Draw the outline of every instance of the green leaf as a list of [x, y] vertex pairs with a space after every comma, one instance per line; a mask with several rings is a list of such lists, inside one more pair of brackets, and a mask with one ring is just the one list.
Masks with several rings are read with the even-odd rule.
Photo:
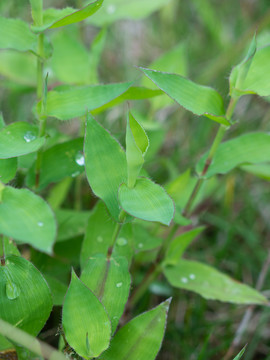
[[147, 136], [144, 130], [140, 124], [135, 119], [130, 112], [127, 119], [126, 134], [126, 157], [127, 161], [128, 181], [128, 187], [133, 188], [135, 184], [137, 178], [141, 170], [142, 166], [144, 162], [144, 157], [149, 146], [149, 141]]
[[242, 95], [246, 93], [245, 92], [241, 92], [241, 88], [242, 89], [249, 71], [251, 65], [257, 48], [256, 39], [256, 33], [253, 38], [247, 53], [245, 57], [241, 63], [234, 67], [230, 75], [230, 96], [233, 97], [237, 97]]
[[34, 20], [34, 25], [39, 26], [43, 23], [43, 0], [30, 0], [31, 7], [31, 11], [33, 22]]
[[163, 91], [174, 100], [186, 109], [197, 115], [203, 115], [213, 120], [226, 125], [230, 125], [228, 121], [225, 117], [225, 113], [223, 99], [217, 91], [211, 88], [197, 84], [186, 78], [179, 75], [168, 73], [142, 68], [139, 69]]
[[144, 18], [148, 16], [153, 12], [159, 9], [170, 2], [170, 0], [149, 0], [146, 2], [142, 0], [128, 0], [130, 1], [122, 0], [106, 0], [104, 5], [97, 15], [87, 21], [94, 25], [100, 26], [107, 25], [119, 20], [124, 19], [133, 19], [135, 20]]
[[[101, 85], [78, 87], [73, 87], [64, 91], [49, 91], [47, 98], [47, 111], [46, 115], [55, 117], [61, 120], [66, 120], [85, 115], [86, 111], [91, 111], [103, 105], [117, 97], [127, 90], [131, 86], [131, 82], [124, 83]], [[38, 103], [38, 111], [40, 111], [40, 103]]]
[[[113, 245], [113, 238], [112, 237], [116, 223], [111, 218], [104, 203], [100, 201], [95, 207], [89, 219], [85, 234], [85, 237], [82, 245], [80, 262], [83, 269], [86, 264], [88, 259], [98, 254], [102, 254], [107, 255], [109, 247]], [[113, 256], [125, 256], [129, 263], [130, 263], [133, 253], [133, 236], [131, 228], [131, 224], [124, 224], [122, 227], [113, 250]]]
[[161, 246], [163, 239], [158, 237], [157, 236], [152, 234], [151, 229], [146, 228], [145, 224], [135, 223], [133, 224], [134, 238], [135, 244], [134, 244], [136, 252], [139, 252], [152, 250], [157, 248]]
[[20, 51], [30, 51], [37, 52], [37, 36], [30, 31], [29, 25], [25, 22], [21, 20], [17, 19], [3, 18], [5, 17], [0, 16], [0, 49], [12, 49]]
[[7, 321], [11, 324], [31, 334], [36, 336], [43, 327], [49, 316], [52, 309], [52, 297], [48, 285], [39, 271], [29, 262], [24, 258], [13, 255], [6, 256], [5, 266], [0, 266], [0, 318]]
[[262, 163], [264, 164], [249, 165], [245, 165], [240, 167], [240, 169], [245, 171], [265, 180], [270, 181], [270, 164], [266, 164]]
[[0, 203], [0, 233], [13, 238], [17, 241], [29, 244], [38, 250], [50, 253], [52, 252], [52, 248], [56, 235], [56, 225], [54, 216], [50, 208], [44, 200], [27, 189], [17, 189], [7, 186], [2, 191], [2, 199]]
[[123, 313], [125, 305], [128, 299], [131, 281], [127, 261], [125, 257], [114, 256], [108, 257], [103, 254], [99, 254], [90, 258], [85, 266], [81, 275], [81, 280], [97, 297], [105, 307], [111, 320], [112, 330], [113, 334]]
[[130, 188], [124, 183], [120, 186], [118, 195], [120, 204], [123, 209], [129, 214], [140, 219], [148, 221], [153, 221], [160, 222], [165, 225], [169, 225], [174, 215], [174, 206], [173, 202], [162, 187], [156, 184], [149, 179], [145, 178], [138, 178], [134, 187], [135, 188]]
[[115, 220], [118, 221], [118, 217], [120, 213], [120, 208], [118, 202], [117, 195], [118, 189], [120, 184], [126, 181], [127, 175], [127, 170], [125, 153], [121, 146], [116, 139], [111, 136], [109, 132], [96, 122], [92, 116], [88, 115], [86, 122], [86, 130], [84, 150], [85, 156], [85, 168], [88, 181], [95, 195], [99, 197], [104, 201]]
[[47, 29], [51, 29], [60, 27], [80, 22], [80, 21], [84, 20], [97, 12], [100, 8], [102, 6], [103, 0], [97, 0], [78, 10], [70, 8], [58, 10], [59, 9], [48, 9], [44, 11], [43, 26], [32, 26], [33, 31], [37, 32], [41, 32]]
[[[68, 176], [75, 177], [81, 174], [84, 170], [83, 140], [82, 138], [78, 138], [62, 143], [58, 144], [54, 146], [43, 152], [40, 173], [39, 186], [39, 190], [44, 188], [48, 185], [53, 182], [57, 182], [63, 179]], [[27, 174], [27, 186], [32, 187], [35, 185], [35, 163]]]
[[[205, 176], [207, 178], [217, 174], [223, 174], [227, 173], [239, 165], [269, 162], [270, 156], [270, 134], [258, 132], [256, 133], [251, 133], [243, 135], [223, 143], [218, 148]], [[196, 170], [199, 175], [202, 171], [207, 157], [207, 154], [204, 154], [197, 164]]]
[[90, 211], [77, 211], [66, 209], [59, 209], [55, 211], [56, 218], [58, 225], [57, 242], [66, 240], [84, 234], [87, 226], [88, 220], [90, 216]]
[[240, 360], [244, 353], [246, 349], [246, 345], [237, 355], [233, 360]]
[[159, 352], [163, 338], [166, 325], [166, 320], [170, 302], [170, 299], [153, 309], [140, 315], [133, 319], [119, 330], [114, 337], [111, 342], [110, 348], [105, 353], [101, 355], [100, 360], [127, 360], [125, 359], [133, 360], [154, 360]]
[[90, 71], [89, 76], [89, 83], [92, 84], [98, 84], [99, 82], [98, 68], [101, 63], [101, 56], [104, 49], [105, 44], [107, 36], [107, 29], [105, 26], [96, 36], [92, 42], [89, 56], [90, 63], [89, 67]]
[[0, 182], [5, 183], [7, 183], [15, 177], [17, 169], [17, 158], [12, 158], [8, 159], [0, 159]]
[[111, 333], [111, 325], [110, 320], [103, 306], [91, 290], [84, 285], [77, 277], [73, 270], [71, 282], [64, 301], [62, 319], [64, 332], [69, 345], [81, 356], [88, 359], [99, 356], [109, 345]]
[[0, 132], [0, 159], [3, 159], [15, 157], [31, 153], [36, 151], [43, 145], [45, 141], [45, 137], [38, 137], [38, 128], [28, 123], [24, 122], [15, 122], [3, 128]]
[[52, 276], [44, 274], [44, 276], [47, 282], [52, 293], [53, 303], [54, 306], [62, 306], [63, 304], [65, 295], [67, 291], [67, 287], [64, 283], [60, 281], [56, 278]]
[[9, 238], [5, 236], [3, 236], [3, 249], [0, 249], [0, 257], [2, 256], [13, 255], [20, 256], [20, 253], [18, 249], [12, 240], [12, 239]]
[[206, 299], [217, 300], [239, 304], [267, 304], [267, 299], [254, 289], [233, 279], [210, 266], [194, 261], [181, 259], [176, 266], [165, 266], [164, 273], [167, 279], [172, 286], [182, 289], [190, 290], [199, 294]]
[[189, 245], [205, 228], [206, 227], [200, 226], [202, 227], [195, 228], [189, 231], [187, 231], [182, 234], [178, 236], [172, 241], [167, 249], [166, 253], [165, 260], [164, 259], [166, 265], [176, 265]]

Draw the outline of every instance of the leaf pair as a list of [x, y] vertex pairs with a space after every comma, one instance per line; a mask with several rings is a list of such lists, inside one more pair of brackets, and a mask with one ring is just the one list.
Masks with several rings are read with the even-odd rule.
[[85, 144], [85, 160], [86, 172], [89, 183], [94, 193], [104, 201], [115, 220], [119, 222], [119, 216], [121, 208], [131, 215], [149, 221], [157, 221], [167, 225], [171, 222], [173, 216], [174, 210], [173, 202], [161, 187], [153, 183], [150, 179], [144, 178], [138, 178], [138, 176], [144, 161], [144, 155], [148, 147], [148, 139], [144, 131], [138, 122], [130, 114], [127, 124], [126, 143], [127, 147], [126, 154], [117, 141], [100, 125], [90, 116], [87, 117]]

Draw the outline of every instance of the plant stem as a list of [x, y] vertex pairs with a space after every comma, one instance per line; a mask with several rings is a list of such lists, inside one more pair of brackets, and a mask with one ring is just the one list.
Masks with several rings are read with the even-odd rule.
[[65, 355], [53, 348], [49, 345], [37, 339], [25, 332], [20, 329], [13, 326], [4, 320], [0, 319], [0, 334], [6, 337], [12, 341], [19, 344], [28, 349], [34, 353], [49, 360], [66, 360]]
[[2, 249], [0, 255], [0, 266], [5, 266], [5, 248], [4, 241], [4, 237], [5, 236], [1, 235], [1, 239]]
[[119, 222], [116, 223], [114, 231], [112, 237], [112, 245], [109, 247], [107, 256], [110, 257], [112, 253], [114, 247], [119, 234], [121, 230], [124, 223], [125, 217], [126, 219], [126, 214], [124, 210], [121, 210], [120, 214], [119, 215]]

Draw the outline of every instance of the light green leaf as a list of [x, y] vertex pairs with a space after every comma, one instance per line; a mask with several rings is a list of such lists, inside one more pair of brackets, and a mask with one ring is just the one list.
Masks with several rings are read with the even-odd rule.
[[[46, 115], [55, 117], [61, 120], [66, 120], [85, 115], [86, 111], [90, 111], [96, 109], [117, 97], [127, 90], [131, 86], [131, 82], [124, 83], [78, 87], [73, 87], [64, 91], [49, 91], [47, 98], [47, 111]], [[38, 103], [38, 111], [40, 111], [40, 103]]]
[[34, 25], [39, 26], [43, 23], [43, 1], [41, 0], [30, 0], [31, 10], [32, 18], [34, 22]]
[[246, 349], [246, 345], [237, 355], [233, 360], [240, 360], [242, 357]]
[[189, 231], [187, 231], [182, 234], [178, 236], [172, 241], [167, 249], [166, 253], [165, 260], [164, 259], [166, 265], [176, 265], [189, 245], [205, 228], [206, 227], [200, 226], [202, 227], [195, 228]]
[[135, 20], [144, 18], [148, 16], [153, 12], [159, 9], [170, 2], [170, 0], [149, 0], [146, 2], [142, 0], [128, 0], [130, 1], [122, 0], [106, 0], [104, 5], [97, 15], [87, 21], [94, 25], [100, 26], [107, 25], [119, 20], [124, 19], [133, 19]]
[[140, 315], [133, 319], [119, 330], [114, 337], [111, 342], [110, 348], [105, 353], [101, 355], [100, 360], [127, 360], [125, 359], [133, 360], [154, 360], [159, 352], [163, 338], [166, 325], [166, 320], [170, 302], [170, 299], [153, 309]]
[[256, 33], [253, 38], [247, 53], [245, 57], [241, 63], [234, 67], [230, 75], [230, 96], [233, 97], [237, 97], [242, 95], [246, 93], [244, 91], [242, 94], [241, 89], [242, 89], [249, 71], [251, 65], [257, 48], [256, 39]]
[[84, 150], [85, 156], [85, 168], [88, 181], [94, 193], [104, 201], [115, 220], [118, 221], [118, 217], [120, 213], [120, 208], [118, 202], [117, 195], [118, 189], [120, 184], [126, 181], [127, 177], [127, 172], [125, 152], [115, 138], [112, 137], [109, 132], [96, 122], [92, 116], [88, 115], [86, 122], [86, 130]]
[[112, 330], [113, 334], [123, 313], [126, 302], [127, 302], [129, 293], [131, 280], [128, 267], [128, 263], [125, 257], [114, 256], [108, 257], [103, 254], [99, 254], [90, 258], [85, 266], [81, 275], [81, 280], [97, 297], [105, 307], [111, 320]]
[[135, 244], [134, 244], [136, 252], [139, 252], [152, 250], [157, 248], [162, 245], [163, 239], [156, 236], [151, 233], [151, 229], [147, 229], [143, 224], [138, 223], [134, 223], [133, 226], [134, 238]]
[[147, 136], [144, 130], [140, 124], [136, 120], [130, 112], [127, 119], [126, 134], [126, 157], [127, 161], [128, 181], [128, 187], [133, 188], [135, 184], [137, 178], [141, 170], [142, 166], [144, 162], [144, 157], [149, 145], [149, 141]]
[[57, 242], [66, 240], [84, 234], [87, 226], [88, 220], [90, 216], [90, 211], [78, 211], [66, 209], [59, 209], [55, 211], [56, 218], [58, 225]]
[[190, 290], [199, 294], [206, 299], [217, 300], [239, 304], [267, 304], [267, 299], [254, 289], [233, 279], [212, 267], [195, 261], [181, 259], [176, 266], [165, 266], [164, 273], [167, 279], [172, 286], [182, 289]]
[[72, 178], [68, 177], [55, 184], [55, 186], [50, 189], [48, 196], [46, 200], [53, 210], [58, 209], [62, 204], [68, 195], [68, 193], [72, 184], [73, 180]]
[[245, 165], [240, 167], [240, 169], [245, 171], [265, 180], [270, 181], [270, 164], [266, 164], [262, 163], [264, 164], [249, 165]]
[[3, 236], [3, 246], [2, 250], [0, 247], [0, 257], [6, 256], [9, 255], [14, 255], [19, 256], [21, 255], [18, 249], [12, 240], [12, 239], [9, 238], [5, 236]]
[[[239, 165], [269, 162], [270, 156], [270, 134], [258, 132], [256, 133], [251, 133], [243, 135], [223, 143], [218, 148], [205, 176], [207, 178], [217, 174], [223, 174], [227, 173]], [[200, 174], [202, 172], [207, 155], [206, 153], [199, 161], [196, 167], [196, 171]]]
[[15, 122], [3, 128], [0, 132], [0, 159], [3, 159], [15, 157], [31, 153], [36, 151], [43, 145], [45, 141], [45, 137], [38, 137], [38, 128], [28, 123], [24, 122]]
[[203, 115], [213, 120], [226, 125], [230, 125], [227, 119], [226, 121], [223, 100], [217, 91], [209, 87], [197, 84], [186, 78], [179, 75], [168, 73], [142, 68], [139, 69], [163, 91], [174, 100], [186, 109], [197, 115]]
[[105, 26], [97, 35], [92, 42], [90, 52], [90, 61], [89, 70], [90, 68], [89, 78], [88, 82], [91, 84], [98, 84], [99, 80], [98, 69], [101, 63], [101, 56], [104, 49], [105, 44], [107, 36], [107, 29]]
[[173, 202], [162, 187], [156, 184], [149, 179], [145, 178], [138, 178], [134, 187], [135, 188], [129, 188], [124, 182], [119, 188], [118, 196], [119, 198], [119, 202], [122, 208], [129, 214], [140, 219], [148, 221], [153, 221], [160, 222], [165, 225], [169, 225], [174, 215], [174, 206]]
[[78, 10], [70, 8], [58, 10], [59, 9], [48, 9], [44, 11], [43, 24], [42, 26], [32, 26], [33, 31], [37, 32], [41, 32], [47, 29], [51, 29], [60, 27], [76, 23], [86, 19], [98, 11], [102, 5], [103, 0], [97, 0]]
[[7, 183], [15, 177], [17, 169], [17, 158], [12, 158], [8, 159], [0, 159], [0, 182], [5, 183]]
[[[40, 170], [39, 189], [43, 189], [49, 184], [53, 182], [57, 182], [63, 179], [68, 176], [75, 177], [81, 174], [84, 170], [83, 140], [82, 138], [78, 138], [62, 143], [58, 144], [54, 146], [43, 152], [41, 166]], [[32, 188], [35, 184], [35, 163], [27, 174], [27, 185]]]
[[21, 20], [17, 19], [3, 18], [5, 17], [0, 16], [0, 49], [12, 49], [20, 51], [30, 51], [37, 52], [37, 36], [30, 31], [29, 25], [25, 22]]
[[29, 244], [38, 250], [50, 253], [52, 252], [52, 248], [56, 235], [56, 225], [54, 216], [50, 208], [44, 200], [27, 189], [17, 189], [7, 186], [2, 191], [2, 199], [0, 203], [0, 233], [13, 238], [17, 241]]
[[0, 130], [6, 126], [4, 118], [2, 112], [0, 112]]
[[25, 259], [14, 255], [10, 255], [6, 257], [5, 265], [0, 267], [0, 318], [7, 321], [11, 324], [31, 334], [36, 336], [43, 327], [49, 316], [52, 309], [52, 297], [48, 285], [37, 268]]
[[111, 325], [109, 317], [101, 303], [89, 288], [86, 287], [77, 277], [73, 270], [71, 282], [64, 301], [62, 319], [64, 332], [68, 343], [79, 355], [87, 359], [99, 356], [102, 352], [108, 348], [111, 334]]

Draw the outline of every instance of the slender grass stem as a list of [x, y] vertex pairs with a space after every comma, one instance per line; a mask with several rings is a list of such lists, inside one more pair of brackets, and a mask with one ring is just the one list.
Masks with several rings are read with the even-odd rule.
[[119, 222], [116, 223], [114, 231], [112, 237], [112, 244], [110, 248], [108, 250], [108, 255], [107, 253], [108, 259], [111, 256], [113, 249], [117, 240], [119, 234], [121, 230], [123, 225], [124, 225], [125, 217], [126, 219], [126, 214], [124, 210], [122, 210], [119, 215]]

